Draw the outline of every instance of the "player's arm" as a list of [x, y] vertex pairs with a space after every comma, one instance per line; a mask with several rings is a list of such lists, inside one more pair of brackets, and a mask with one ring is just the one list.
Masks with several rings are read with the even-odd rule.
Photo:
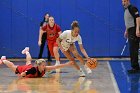
[[89, 57], [86, 51], [83, 46], [83, 44], [79, 44], [80, 49], [82, 53], [85, 57], [86, 58], [88, 59]]
[[60, 35], [62, 32], [63, 31], [59, 31], [58, 34]]
[[73, 62], [68, 62], [66, 63], [57, 65], [51, 66], [46, 66], [45, 70], [46, 68], [46, 71], [51, 70], [52, 70], [65, 67], [68, 66], [73, 65]]
[[35, 67], [33, 67], [30, 69], [25, 71], [20, 74], [23, 78], [24, 77], [29, 74], [30, 74], [34, 75], [36, 72], [36, 71]]
[[128, 38], [128, 32], [127, 27], [124, 33], [124, 37], [127, 38]]
[[63, 52], [63, 47], [61, 45], [61, 41], [66, 38], [67, 34], [65, 31], [64, 32], [60, 34], [56, 41], [62, 52]]
[[38, 44], [40, 47], [42, 39], [42, 34], [43, 36], [44, 30], [43, 32], [41, 26], [40, 28], [39, 35]]
[[58, 45], [60, 48], [61, 49], [63, 49], [61, 45], [61, 41], [62, 41], [61, 37], [58, 37], [56, 41]]
[[140, 36], [140, 18], [138, 10], [136, 7], [133, 7], [132, 11], [134, 12], [134, 15], [136, 19], [136, 34], [139, 38]]
[[40, 27], [39, 36], [38, 45], [40, 46], [41, 45], [42, 37], [43, 33], [46, 31], [47, 27], [47, 25], [46, 25], [42, 27]]
[[62, 32], [61, 29], [59, 25], [57, 25], [57, 29], [59, 36]]
[[86, 58], [88, 59], [89, 57], [86, 51], [83, 46], [82, 41], [82, 39], [80, 35], [78, 37], [78, 42], [80, 49], [82, 53], [85, 57]]
[[136, 18], [136, 36], [139, 37], [140, 37], [140, 17]]
[[140, 17], [137, 17], [136, 20], [136, 29], [138, 29], [139, 31], [140, 23]]

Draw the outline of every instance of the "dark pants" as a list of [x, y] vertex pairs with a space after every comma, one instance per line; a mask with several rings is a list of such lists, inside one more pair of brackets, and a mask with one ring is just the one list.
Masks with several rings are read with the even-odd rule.
[[[42, 56], [44, 48], [46, 41], [46, 33], [43, 33], [42, 38], [40, 49], [39, 53], [38, 58], [42, 58]], [[53, 60], [51, 58], [50, 52], [48, 48], [48, 44], [47, 46], [48, 54], [47, 59], [48, 57], [48, 61], [49, 61]]]
[[131, 67], [134, 69], [139, 69], [138, 57], [139, 49], [139, 39], [136, 35], [136, 27], [132, 27], [128, 29], [128, 34], [129, 48], [130, 53]]

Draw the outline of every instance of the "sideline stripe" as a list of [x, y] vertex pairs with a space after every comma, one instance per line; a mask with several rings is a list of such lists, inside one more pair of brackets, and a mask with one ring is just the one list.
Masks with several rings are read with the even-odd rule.
[[109, 72], [111, 77], [111, 81], [112, 80], [115, 92], [116, 93], [120, 93], [120, 91], [118, 87], [117, 83], [114, 77], [114, 74], [113, 73], [110, 65], [108, 61], [107, 63], [109, 70]]

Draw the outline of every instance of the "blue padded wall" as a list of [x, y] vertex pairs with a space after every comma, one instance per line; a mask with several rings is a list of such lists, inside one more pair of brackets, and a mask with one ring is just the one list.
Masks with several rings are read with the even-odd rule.
[[[37, 57], [39, 52], [38, 39], [40, 22], [42, 21], [45, 13], [47, 12], [55, 18], [55, 22], [60, 25], [62, 31], [72, 28], [70, 26], [73, 20], [78, 20], [80, 25], [80, 33], [82, 37], [84, 46], [87, 51], [88, 55], [94, 57], [115, 57], [120, 56], [122, 50], [125, 44], [126, 38], [125, 40], [123, 36], [125, 29], [123, 15], [124, 10], [120, 0], [41, 0], [37, 1], [31, 0], [1, 0], [0, 3], [0, 28], [1, 32], [0, 41], [0, 56], [5, 55], [8, 57], [23, 57], [25, 56], [21, 54], [21, 50], [26, 46], [29, 46], [32, 57]], [[139, 11], [140, 9], [140, 1], [138, 0], [134, 0], [136, 1], [132, 1], [132, 4], [138, 6]], [[129, 55], [128, 46], [128, 44], [123, 54], [123, 56], [127, 56]], [[47, 57], [47, 52], [45, 48], [44, 52], [43, 57]], [[60, 51], [61, 57], [65, 57], [64, 56]]]

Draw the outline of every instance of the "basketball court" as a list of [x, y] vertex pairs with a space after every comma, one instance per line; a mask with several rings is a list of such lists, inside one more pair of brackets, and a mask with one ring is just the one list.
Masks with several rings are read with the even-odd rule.
[[[51, 59], [51, 57], [48, 51], [48, 28], [46, 30], [46, 34], [44, 40], [39, 39], [41, 31], [45, 23], [47, 27], [50, 25], [48, 20], [49, 19], [45, 18], [46, 14], [54, 18], [52, 29], [49, 29], [53, 33], [56, 29], [58, 30], [57, 26], [54, 28], [55, 24], [58, 24], [59, 30], [63, 32], [69, 30], [73, 31], [71, 24], [76, 20], [79, 23], [78, 28], [78, 33], [82, 39], [77, 41], [83, 42], [81, 43], [75, 43], [77, 49], [80, 55], [85, 58], [92, 57], [97, 58], [98, 62], [98, 66], [94, 69], [93, 69], [91, 74], [86, 74], [86, 77], [79, 77], [78, 73], [76, 69], [72, 67], [67, 67], [61, 68], [59, 73], [56, 71], [48, 72], [41, 78], [22, 78], [17, 76], [5, 65], [0, 65], [0, 93], [140, 93], [139, 83], [140, 73], [134, 74], [128, 74], [126, 70], [131, 69], [129, 54], [129, 48], [128, 39], [124, 39], [124, 33], [126, 29], [124, 19], [124, 8], [122, 4], [122, 0], [35, 0], [0, 0], [0, 12], [1, 10], [0, 19], [0, 28], [1, 32], [0, 41], [0, 56], [6, 56], [8, 60], [12, 62], [17, 65], [25, 65], [25, 54], [20, 52], [26, 47], [29, 47], [33, 59], [32, 64], [36, 59], [45, 58], [45, 60], [49, 60], [49, 55]], [[137, 6], [138, 10], [140, 10], [140, 0], [130, 0], [133, 6]], [[68, 61], [63, 53], [59, 51], [60, 57], [60, 61], [65, 64]], [[85, 49], [88, 55], [84, 56], [80, 51]], [[58, 62], [58, 60], [53, 59], [52, 65]], [[59, 37], [54, 34], [50, 34], [50, 38], [53, 36], [57, 38]], [[84, 49], [77, 47], [83, 43]], [[75, 61], [82, 67], [79, 61], [77, 60]], [[72, 40], [72, 37], [65, 40]], [[44, 41], [44, 45], [41, 41]], [[78, 53], [73, 52], [74, 54]], [[40, 45], [42, 44], [42, 48]]]
[[[98, 60], [99, 64], [97, 68], [93, 70], [92, 74], [86, 75], [86, 77], [79, 77], [76, 70], [72, 67], [66, 67], [61, 69], [60, 73], [56, 73], [56, 71], [54, 71], [50, 74], [47, 73], [43, 78], [19, 78], [8, 68], [4, 65], [1, 65], [0, 68], [0, 93], [138, 93], [140, 92], [138, 87], [139, 85], [139, 78], [140, 74], [130, 75], [126, 73], [126, 69], [128, 69], [130, 64], [128, 61], [128, 60], [121, 59], [121, 60], [116, 59], [114, 60]], [[24, 64], [23, 60], [22, 62], [19, 62], [15, 61], [14, 63], [18, 65], [22, 65]], [[63, 62], [64, 62], [68, 60], [63, 60]], [[79, 64], [78, 60], [77, 63]]]

